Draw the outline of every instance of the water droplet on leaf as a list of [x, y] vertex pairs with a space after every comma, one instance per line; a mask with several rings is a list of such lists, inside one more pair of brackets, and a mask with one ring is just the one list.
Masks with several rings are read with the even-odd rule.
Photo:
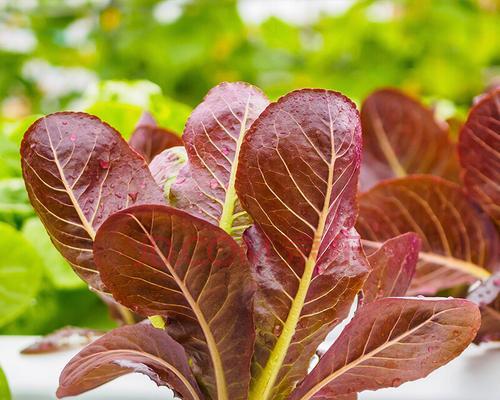
[[104, 160], [100, 160], [99, 163], [100, 167], [103, 169], [108, 169], [109, 167], [109, 161]]

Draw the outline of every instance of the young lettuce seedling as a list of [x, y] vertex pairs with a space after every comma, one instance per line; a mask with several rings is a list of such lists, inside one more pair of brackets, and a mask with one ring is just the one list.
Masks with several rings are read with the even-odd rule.
[[[40, 119], [27, 132], [22, 145], [23, 169], [30, 198], [59, 250], [91, 285], [112, 295], [117, 302], [146, 317], [159, 316], [167, 323], [160, 330], [145, 322], [116, 329], [84, 348], [62, 371], [58, 397], [80, 394], [128, 372], [144, 373], [159, 385], [171, 387], [181, 398], [190, 400], [355, 399], [358, 392], [394, 386], [423, 377], [460, 354], [474, 338], [481, 322], [478, 306], [464, 299], [383, 297], [404, 294], [413, 274], [420, 240], [413, 234], [402, 235], [383, 244], [367, 261], [356, 229], [358, 180], [362, 149], [360, 119], [353, 102], [337, 92], [317, 89], [296, 90], [271, 104], [259, 89], [243, 83], [224, 83], [211, 90], [188, 120], [183, 137], [188, 159], [164, 198], [143, 159], [122, 140], [117, 132], [94, 117], [78, 113], [57, 113]], [[358, 293], [363, 290], [363, 300], [351, 322], [310, 373], [310, 362], [328, 333], [346, 317]]]

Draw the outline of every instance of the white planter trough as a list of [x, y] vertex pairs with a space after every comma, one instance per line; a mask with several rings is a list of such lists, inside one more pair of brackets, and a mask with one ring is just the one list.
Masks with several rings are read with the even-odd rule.
[[[480, 346], [472, 345], [459, 357], [422, 380], [407, 383], [396, 389], [386, 389], [375, 392], [364, 392], [358, 397], [361, 400], [500, 400], [500, 344], [484, 344]], [[0, 336], [0, 362], [8, 378], [14, 400], [43, 400], [54, 399], [60, 373], [65, 364], [78, 350], [42, 355], [21, 355], [19, 351], [35, 340], [34, 336]], [[153, 400], [157, 399], [172, 400], [173, 396], [168, 388], [159, 388], [146, 377], [139, 374], [129, 374], [78, 397], [83, 400]]]

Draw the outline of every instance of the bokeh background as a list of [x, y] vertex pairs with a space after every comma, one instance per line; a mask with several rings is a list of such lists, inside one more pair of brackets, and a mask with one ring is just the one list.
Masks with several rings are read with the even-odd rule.
[[40, 115], [64, 109], [85, 110], [102, 117], [128, 138], [143, 109], [149, 109], [161, 124], [180, 133], [192, 107], [199, 103], [209, 89], [222, 81], [243, 80], [259, 86], [273, 99], [295, 88], [318, 87], [341, 91], [359, 104], [373, 89], [385, 86], [396, 86], [432, 105], [440, 117], [460, 121], [476, 95], [500, 83], [500, 0], [416, 0], [412, 1], [292, 0], [0, 0], [0, 255], [0, 334], [44, 334], [66, 324], [105, 328], [113, 325], [103, 304], [76, 276], [55, 250], [29, 204], [21, 176], [18, 149], [24, 131]]

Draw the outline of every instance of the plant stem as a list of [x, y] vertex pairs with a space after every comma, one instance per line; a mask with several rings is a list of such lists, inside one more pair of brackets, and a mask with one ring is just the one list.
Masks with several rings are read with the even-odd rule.
[[135, 319], [131, 310], [126, 307], [121, 305], [117, 303], [117, 308], [123, 320], [126, 325], [132, 325], [136, 323]]
[[235, 203], [237, 199], [235, 185], [237, 168], [240, 150], [246, 130], [246, 124], [248, 117], [250, 96], [247, 101], [238, 139], [237, 140], [235, 153], [233, 163], [231, 167], [230, 177], [223, 206], [219, 223], [219, 227], [231, 236], [233, 226]]

